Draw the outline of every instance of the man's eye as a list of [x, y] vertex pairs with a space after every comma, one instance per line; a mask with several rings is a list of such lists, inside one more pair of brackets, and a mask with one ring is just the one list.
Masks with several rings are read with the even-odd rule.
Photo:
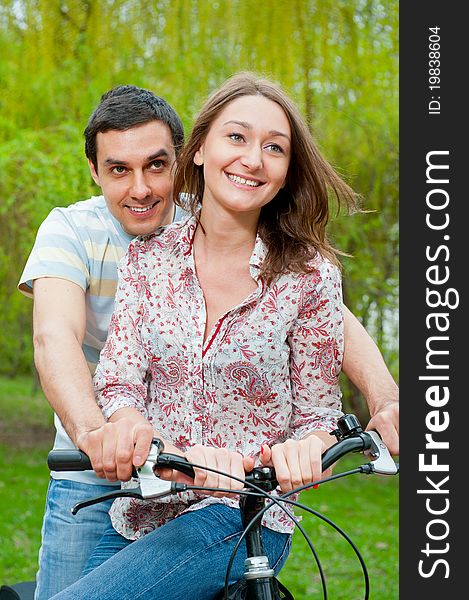
[[158, 160], [155, 160], [150, 163], [149, 164], [147, 168], [151, 171], [162, 171], [166, 167], [166, 163], [165, 161], [161, 159], [156, 159]]
[[118, 166], [113, 167], [112, 172], [116, 174], [122, 174], [126, 172], [126, 168], [123, 166], [118, 165]]

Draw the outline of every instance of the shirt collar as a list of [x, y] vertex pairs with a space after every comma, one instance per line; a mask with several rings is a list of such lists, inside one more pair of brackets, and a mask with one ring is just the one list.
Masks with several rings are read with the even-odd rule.
[[263, 264], [267, 254], [267, 250], [266, 246], [259, 235], [257, 233], [255, 245], [249, 261], [250, 266], [259, 269], [261, 268]]

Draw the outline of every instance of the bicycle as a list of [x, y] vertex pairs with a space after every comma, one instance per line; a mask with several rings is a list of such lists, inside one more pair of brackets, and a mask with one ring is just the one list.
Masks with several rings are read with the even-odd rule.
[[[371, 461], [358, 467], [309, 484], [275, 497], [270, 494], [277, 486], [274, 469], [270, 467], [257, 467], [245, 477], [245, 488], [239, 492], [242, 515], [245, 528], [231, 556], [226, 572], [224, 589], [220, 593], [219, 600], [241, 599], [250, 600], [293, 600], [293, 595], [276, 579], [263, 550], [261, 528], [261, 516], [274, 504], [279, 504], [285, 511], [284, 504], [296, 506], [314, 514], [327, 522], [350, 543], [362, 567], [365, 587], [365, 600], [369, 599], [369, 579], [365, 564], [358, 550], [348, 535], [334, 523], [316, 511], [289, 498], [293, 495], [313, 486], [356, 473], [394, 475], [399, 472], [399, 466], [393, 459], [378, 433], [373, 431], [364, 432], [355, 415], [347, 414], [339, 419], [337, 429], [332, 433], [338, 440], [322, 455], [322, 469], [326, 469], [350, 452], [360, 452], [370, 457]], [[134, 487], [112, 491], [104, 495], [84, 500], [72, 508], [73, 514], [86, 507], [109, 498], [130, 497], [145, 499], [155, 499], [190, 490], [208, 490], [192, 485], [159, 479], [157, 471], [160, 467], [179, 471], [194, 479], [194, 467], [200, 466], [188, 462], [184, 457], [165, 453], [162, 442], [155, 438], [152, 443], [150, 452], [144, 465], [133, 472]], [[49, 469], [57, 471], [84, 470], [93, 469], [86, 454], [78, 450], [52, 450], [48, 456]], [[246, 540], [247, 556], [244, 577], [235, 584], [229, 585], [230, 572], [234, 557], [244, 539]], [[295, 523], [301, 530], [315, 558], [321, 578], [324, 599], [327, 600], [327, 587], [321, 565], [313, 545], [301, 525], [294, 519]], [[230, 491], [220, 488], [214, 488], [209, 491]]]

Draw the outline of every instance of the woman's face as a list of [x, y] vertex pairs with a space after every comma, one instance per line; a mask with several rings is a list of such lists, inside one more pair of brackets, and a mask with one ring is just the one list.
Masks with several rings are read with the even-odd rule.
[[258, 214], [261, 208], [273, 199], [285, 183], [291, 155], [291, 128], [284, 110], [276, 103], [262, 96], [255, 95], [237, 98], [228, 104], [213, 122], [203, 143], [194, 157], [194, 162], [198, 165], [203, 165], [205, 182], [203, 202], [204, 207], [214, 204], [231, 212], [253, 212]]

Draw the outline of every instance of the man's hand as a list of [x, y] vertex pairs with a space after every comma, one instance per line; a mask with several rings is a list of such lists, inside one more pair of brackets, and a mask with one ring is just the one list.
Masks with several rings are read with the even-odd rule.
[[80, 434], [77, 439], [77, 446], [89, 456], [93, 467], [97, 475], [110, 481], [128, 481], [131, 477], [133, 468], [143, 465], [148, 456], [152, 439], [155, 435], [151, 424], [134, 409], [122, 409], [114, 414], [121, 413], [120, 418], [111, 421], [96, 429]]
[[376, 430], [379, 434], [393, 456], [399, 456], [399, 401], [392, 401], [378, 408], [370, 420], [366, 428], [367, 431], [372, 430]]

